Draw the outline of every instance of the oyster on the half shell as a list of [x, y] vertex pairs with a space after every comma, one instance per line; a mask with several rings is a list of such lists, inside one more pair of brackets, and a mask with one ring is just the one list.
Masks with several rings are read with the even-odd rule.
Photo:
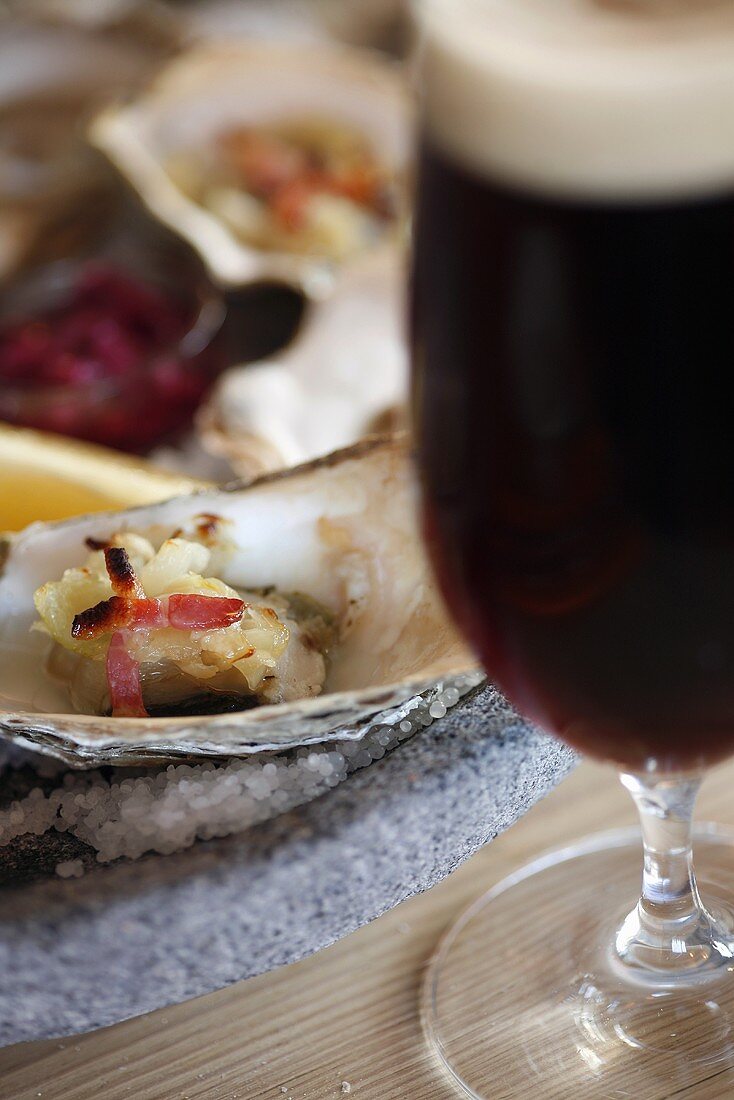
[[[216, 281], [229, 287], [258, 281], [281, 280], [317, 297], [331, 289], [335, 264], [324, 256], [256, 247], [235, 230], [248, 195], [230, 195], [219, 214], [178, 181], [173, 167], [181, 156], [199, 155], [203, 171], [218, 141], [229, 132], [288, 125], [306, 119], [319, 120], [363, 138], [377, 155], [387, 178], [402, 179], [411, 156], [410, 99], [398, 69], [367, 54], [336, 47], [318, 46], [308, 49], [296, 45], [240, 41], [224, 44], [203, 44], [167, 66], [144, 95], [127, 105], [106, 110], [91, 123], [90, 140], [108, 156], [154, 215], [197, 248]], [[234, 221], [230, 215], [235, 205], [238, 211]]]
[[[316, 462], [246, 486], [200, 492], [129, 511], [96, 515], [52, 524], [35, 524], [3, 543], [0, 596], [0, 732], [39, 744], [61, 742], [90, 750], [118, 745], [179, 752], [239, 750], [248, 745], [276, 745], [329, 737], [378, 712], [410, 698], [441, 677], [471, 670], [476, 664], [450, 623], [425, 559], [416, 523], [416, 489], [409, 456], [401, 440], [370, 441]], [[74, 711], [67, 689], [46, 672], [51, 642], [47, 634], [32, 629], [35, 619], [34, 592], [84, 563], [89, 546], [135, 535], [158, 547], [177, 532], [195, 530], [200, 516], [215, 517], [227, 543], [216, 552], [216, 580], [237, 591], [299, 593], [326, 611], [332, 630], [322, 694], [278, 703], [270, 703], [235, 713], [157, 717], [105, 717]]]

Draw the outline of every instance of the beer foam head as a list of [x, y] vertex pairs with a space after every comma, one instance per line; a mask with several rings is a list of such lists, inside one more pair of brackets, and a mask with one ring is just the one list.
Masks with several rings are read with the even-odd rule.
[[542, 193], [628, 200], [711, 193], [734, 186], [734, 0], [418, 0], [425, 115], [429, 136], [438, 147], [467, 167], [489, 177]]

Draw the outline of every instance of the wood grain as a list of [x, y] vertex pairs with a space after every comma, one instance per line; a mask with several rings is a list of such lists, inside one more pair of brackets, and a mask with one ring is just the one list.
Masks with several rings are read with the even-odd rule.
[[[595, 830], [634, 822], [632, 805], [609, 770], [586, 763], [526, 817], [429, 893], [406, 903], [359, 932], [311, 959], [190, 1002], [78, 1038], [23, 1045], [0, 1051], [0, 1097], [4, 1100], [204, 1100], [327, 1100], [348, 1095], [371, 1100], [456, 1100], [457, 1094], [424, 1045], [416, 1006], [423, 967], [444, 927], [464, 905], [511, 870], [545, 849]], [[734, 763], [719, 768], [706, 780], [698, 817], [734, 824]], [[676, 1100], [718, 1100], [734, 1097], [734, 1073], [715, 1074], [683, 1093], [676, 1093]], [[498, 1083], [502, 1081], [502, 1065], [497, 1066]]]

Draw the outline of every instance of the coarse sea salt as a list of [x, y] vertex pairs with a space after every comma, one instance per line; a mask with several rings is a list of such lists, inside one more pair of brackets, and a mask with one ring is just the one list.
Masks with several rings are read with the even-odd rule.
[[[147, 852], [172, 853], [190, 847], [197, 839], [206, 840], [237, 833], [307, 802], [342, 782], [349, 774], [377, 760], [438, 717], [481, 682], [482, 677], [476, 674], [453, 679], [450, 684], [440, 684], [424, 697], [379, 716], [358, 740], [348, 740], [216, 763], [180, 763], [161, 768], [111, 771], [66, 772], [58, 779], [58, 767], [42, 761], [48, 788], [37, 787], [0, 810], [0, 847], [28, 833], [40, 835], [51, 830], [68, 832], [95, 849], [98, 862], [105, 863], [123, 857], [135, 860]], [[0, 752], [0, 773], [28, 763], [28, 756], [8, 745]], [[61, 877], [75, 877], [85, 872], [81, 859], [59, 862], [55, 871]], [[57, 786], [50, 787], [55, 768]]]
[[58, 876], [63, 878], [80, 877], [84, 874], [84, 866], [81, 859], [59, 862], [55, 867], [55, 871]]

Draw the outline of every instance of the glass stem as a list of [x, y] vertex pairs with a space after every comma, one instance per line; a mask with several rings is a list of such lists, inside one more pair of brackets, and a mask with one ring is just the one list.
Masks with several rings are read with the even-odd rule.
[[701, 900], [693, 867], [692, 842], [692, 822], [695, 803], [703, 774], [659, 775], [621, 773], [621, 782], [634, 798], [640, 817], [644, 852], [644, 862], [641, 899], [618, 931], [616, 939], [616, 956], [628, 972], [641, 979], [647, 975], [658, 984], [664, 975], [674, 982], [710, 973], [731, 962], [734, 952], [730, 915], [717, 909], [710, 911]]

